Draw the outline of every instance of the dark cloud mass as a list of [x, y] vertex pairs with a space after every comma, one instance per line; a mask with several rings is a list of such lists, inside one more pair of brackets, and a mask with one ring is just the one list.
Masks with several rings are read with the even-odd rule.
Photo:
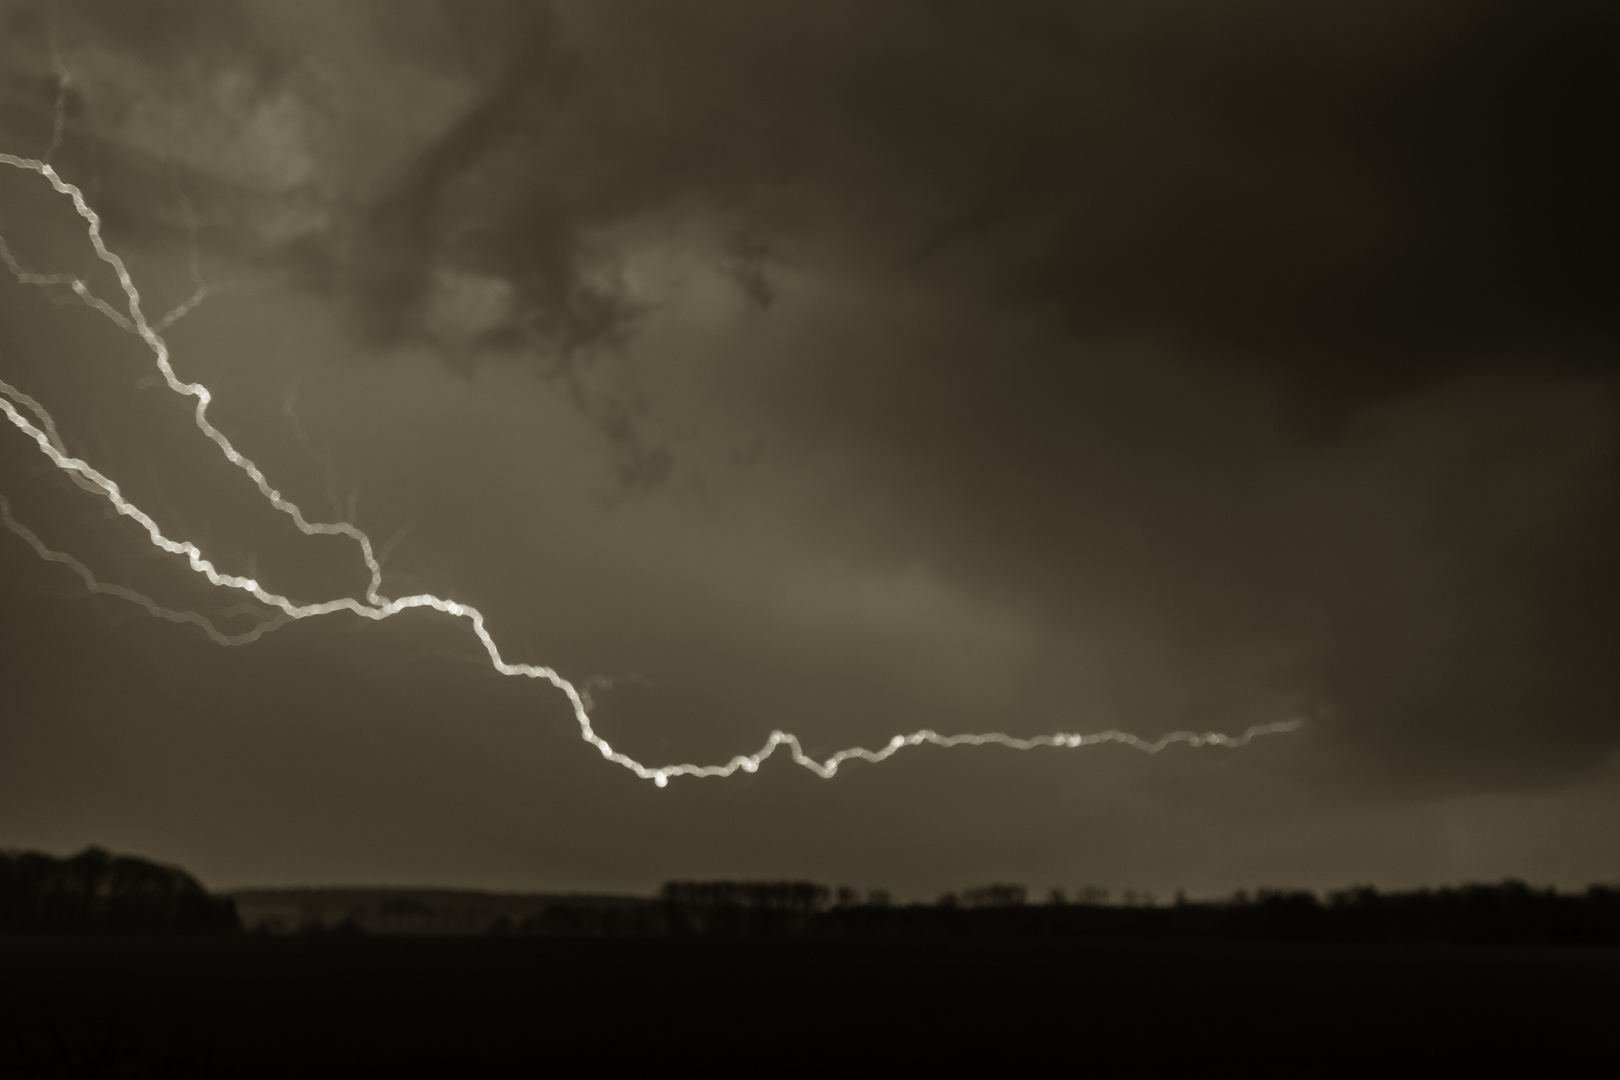
[[[805, 865], [918, 887], [962, 874], [1114, 873], [1233, 882], [1244, 873], [1329, 879], [1515, 870], [1511, 856], [1456, 839], [1515, 799], [1567, 800], [1527, 815], [1564, 829], [1609, 797], [1620, 726], [1616, 368], [1620, 170], [1608, 145], [1620, 105], [1620, 14], [1601, 2], [760, 2], [16, 3], [0, 4], [0, 148], [36, 154], [51, 139], [58, 59], [69, 74], [59, 157], [162, 289], [185, 295], [189, 227], [205, 262], [236, 283], [174, 330], [258, 447], [320, 490], [280, 410], [292, 388], [329, 458], [367, 487], [361, 518], [379, 537], [412, 521], [395, 573], [485, 605], [526, 658], [645, 677], [605, 696], [602, 717], [643, 756], [731, 754], [781, 722], [829, 748], [912, 728], [1239, 728], [1292, 714], [1310, 718], [1294, 749], [1257, 751], [1235, 768], [1132, 763], [1080, 808], [1061, 762], [972, 758], [896, 763], [842, 807], [772, 802], [753, 833], [727, 817], [780, 778], [778, 769], [670, 812], [682, 840], [635, 839], [611, 869], [547, 833], [548, 870], [497, 852], [463, 860], [513, 879], [601, 883], [753, 866], [770, 828], [796, 836]], [[222, 513], [173, 493], [187, 524], [322, 589], [346, 573], [284, 543], [212, 472]], [[544, 746], [547, 813], [599, 820], [603, 844], [641, 827], [563, 733]], [[49, 337], [56, 310], [4, 285], [0, 312], [42, 357], [17, 363], [89, 401], [65, 360], [105, 339]], [[466, 667], [423, 698], [504, 717], [540, 708], [523, 692], [484, 688]], [[98, 411], [80, 418], [157, 464], [196, 454], [180, 436], [136, 435]], [[427, 751], [416, 732], [341, 799], [391, 791]], [[1187, 813], [1256, 833], [1255, 847], [1205, 857]], [[910, 816], [950, 782], [993, 824]], [[228, 860], [231, 874], [333, 874], [322, 857]], [[396, 842], [378, 874], [474, 873]], [[33, 192], [6, 176], [0, 214], [14, 246], [46, 229], [17, 216]], [[1000, 840], [1050, 812], [1098, 819], [1049, 842]], [[1615, 852], [1583, 848], [1545, 873], [1613, 875]], [[383, 679], [380, 644], [328, 680]], [[441, 799], [478, 787], [476, 761], [456, 760]], [[297, 644], [269, 646], [260, 674], [295, 669]], [[1297, 784], [1263, 809], [1234, 787]], [[385, 638], [464, 659], [466, 641]], [[444, 849], [489, 812], [450, 812]], [[69, 709], [36, 677], [37, 717]], [[5, 482], [41, 488], [13, 448]], [[4, 564], [18, 581], [45, 575], [20, 555]], [[1152, 867], [1120, 853], [1148, 845], [1166, 852]]]
[[580, 238], [627, 218], [702, 209], [782, 243], [835, 237], [899, 271], [954, 273], [1008, 301], [1053, 305], [1083, 334], [1148, 331], [1232, 362], [1254, 364], [1333, 415], [1471, 364], [1556, 348], [1565, 363], [1591, 363], [1612, 346], [1613, 167], [1600, 134], [1614, 122], [1616, 16], [1604, 5], [1222, 5], [1021, 5], [1017, 12], [976, 4], [684, 5], [654, 14], [637, 5], [595, 5], [514, 33], [474, 104], [415, 160], [402, 183], [367, 217], [382, 261], [403, 275], [393, 231], [429, 234], [440, 250], [521, 280], [568, 342], [595, 339], [610, 324], [586, 277]]

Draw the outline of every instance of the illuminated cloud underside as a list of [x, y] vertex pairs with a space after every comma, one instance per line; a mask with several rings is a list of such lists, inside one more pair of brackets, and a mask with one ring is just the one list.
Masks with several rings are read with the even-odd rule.
[[1023, 751], [1039, 747], [1072, 748], [1114, 742], [1153, 754], [1175, 743], [1236, 748], [1258, 736], [1295, 730], [1301, 723], [1296, 719], [1253, 726], [1237, 737], [1215, 732], [1177, 731], [1152, 740], [1114, 729], [1090, 734], [1059, 733], [1020, 738], [997, 732], [945, 736], [927, 728], [892, 737], [880, 750], [850, 747], [819, 761], [806, 755], [796, 735], [774, 730], [758, 752], [733, 757], [723, 765], [674, 764], [651, 768], [616, 750], [592, 729], [587, 693], [549, 667], [505, 661], [476, 607], [426, 593], [390, 599], [381, 594], [381, 567], [369, 535], [351, 523], [311, 522], [207, 419], [211, 393], [203, 384], [182, 381], [173, 369], [162, 332], [206, 298], [206, 286], [153, 325], [142, 311], [141, 297], [121, 258], [104, 246], [100, 220], [78, 187], [63, 180], [48, 161], [0, 153], [0, 163], [39, 175], [74, 205], [97, 256], [115, 272], [124, 296], [123, 311], [94, 294], [82, 277], [35, 273], [21, 264], [0, 237], [0, 257], [21, 283], [69, 288], [80, 300], [147, 345], [166, 384], [174, 393], [195, 399], [194, 422], [230, 462], [250, 478], [266, 501], [283, 513], [307, 536], [346, 536], [357, 545], [370, 579], [363, 597], [346, 596], [314, 604], [299, 604], [267, 589], [255, 579], [221, 572], [193, 542], [170, 539], [150, 516], [123, 496], [117, 484], [85, 461], [68, 453], [47, 410], [25, 393], [0, 380], [0, 411], [79, 487], [105, 500], [120, 514], [140, 524], [155, 547], [179, 557], [215, 587], [243, 592], [278, 613], [250, 631], [228, 635], [199, 613], [172, 610], [133, 590], [101, 582], [73, 556], [52, 550], [11, 516], [9, 505], [0, 499], [0, 522], [24, 539], [41, 558], [69, 566], [91, 591], [122, 597], [160, 618], [197, 625], [222, 646], [249, 643], [286, 622], [345, 611], [377, 621], [410, 609], [427, 608], [468, 622], [499, 674], [544, 680], [566, 695], [583, 739], [608, 759], [663, 788], [672, 776], [719, 777], [755, 770], [780, 747], [787, 746], [793, 761], [825, 779], [834, 776], [842, 763], [853, 758], [877, 764], [907, 746], [998, 745]]

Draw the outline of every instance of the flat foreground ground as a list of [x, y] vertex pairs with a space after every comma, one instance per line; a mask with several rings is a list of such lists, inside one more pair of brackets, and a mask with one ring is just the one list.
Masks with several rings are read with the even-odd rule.
[[497, 1076], [604, 1069], [661, 1072], [685, 1059], [708, 1073], [826, 1074], [860, 1070], [1058, 1069], [1092, 1075], [1184, 1075], [1237, 1066], [1249, 1075], [1358, 1075], [1422, 1070], [1443, 1075], [1513, 1063], [1544, 1069], [1597, 1052], [1606, 1056], [1620, 994], [1620, 950], [1389, 948], [1010, 939], [857, 940], [565, 940], [478, 938], [185, 938], [0, 937], [0, 1076], [373, 1076], [432, 1070], [444, 1075]]

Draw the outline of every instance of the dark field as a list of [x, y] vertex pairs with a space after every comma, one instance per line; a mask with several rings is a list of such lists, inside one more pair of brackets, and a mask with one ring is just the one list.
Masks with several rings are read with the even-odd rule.
[[935, 1071], [975, 1063], [1000, 1073], [1049, 1059], [1062, 1071], [1102, 1075], [1181, 1074], [1237, 1066], [1247, 1075], [1438, 1074], [1521, 1062], [1542, 1072], [1592, 1052], [1606, 1055], [1620, 993], [1620, 950], [1307, 945], [982, 938], [891, 940], [577, 940], [497, 938], [11, 936], [0, 938], [0, 1073], [6, 1076], [236, 1076], [383, 1075], [389, 1070], [484, 1076], [596, 1069], [661, 1071], [685, 1058], [705, 1072], [743, 1070], [795, 1075], [883, 1067]]

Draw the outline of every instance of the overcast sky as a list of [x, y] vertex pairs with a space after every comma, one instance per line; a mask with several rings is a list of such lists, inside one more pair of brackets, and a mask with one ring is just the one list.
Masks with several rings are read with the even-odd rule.
[[[592, 752], [554, 690], [494, 674], [465, 625], [427, 615], [302, 621], [237, 650], [99, 595], [0, 532], [0, 845], [66, 851], [93, 842], [186, 865], [214, 886], [348, 882], [643, 891], [670, 877], [806, 877], [922, 896], [992, 880], [1213, 892], [1253, 885], [1427, 884], [1511, 876], [1570, 885], [1620, 878], [1620, 563], [1616, 380], [1620, 17], [1607, 2], [690, 2], [11, 2], [0, 3], [0, 151], [43, 155], [64, 70], [58, 169], [84, 189], [157, 313], [192, 293], [194, 268], [215, 291], [168, 333], [179, 372], [212, 387], [215, 420], [311, 513], [354, 519], [389, 549], [387, 587], [478, 604], [507, 657], [616, 681], [595, 691], [598, 730], [647, 764], [723, 761], [783, 727], [819, 754], [909, 731], [1229, 731], [1299, 717], [1304, 726], [1233, 751], [920, 749], [822, 781], [778, 757], [756, 775], [651, 786]], [[304, 602], [363, 590], [351, 546], [300, 537], [197, 432], [139, 343], [87, 308], [0, 281], [0, 377], [48, 405], [69, 442], [173, 532]], [[0, 488], [22, 521], [111, 580], [246, 626], [245, 617], [76, 489], [10, 427], [0, 435]], [[92, 265], [81, 221], [37, 176], [3, 170], [0, 232], [33, 270], [79, 273]]]

